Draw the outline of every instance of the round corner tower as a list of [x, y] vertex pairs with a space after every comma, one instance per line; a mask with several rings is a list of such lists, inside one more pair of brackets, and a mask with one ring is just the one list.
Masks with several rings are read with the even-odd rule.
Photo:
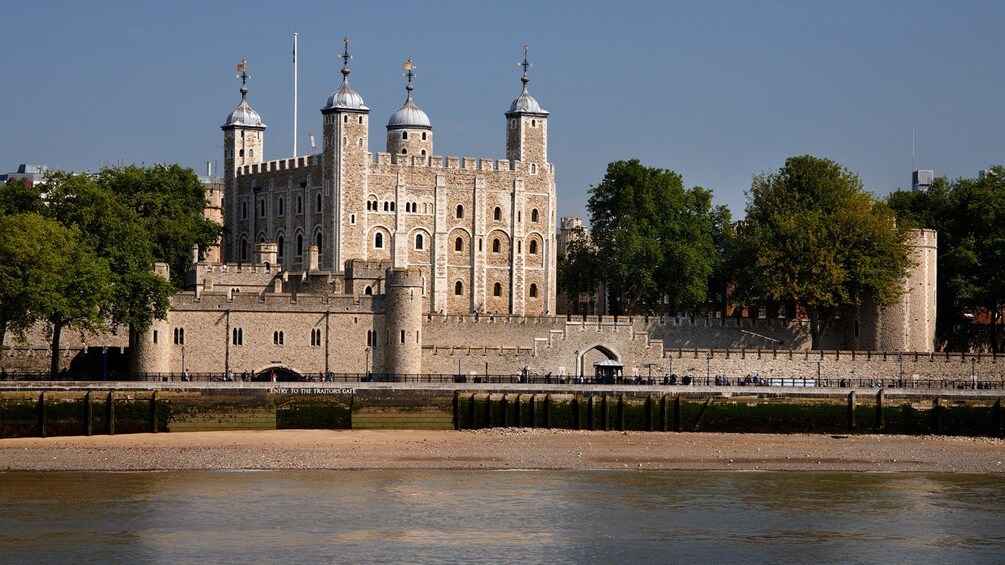
[[873, 339], [872, 348], [881, 351], [930, 352], [935, 351], [937, 251], [937, 231], [932, 229], [909, 229], [905, 241], [909, 251], [910, 266], [903, 282], [902, 294], [897, 302], [885, 308], [874, 308], [866, 329]]
[[422, 323], [423, 301], [422, 295], [423, 281], [421, 272], [415, 268], [393, 268], [386, 271], [385, 297], [385, 324], [387, 349], [384, 359], [384, 373], [397, 375], [418, 374], [422, 371], [421, 351], [422, 347]]

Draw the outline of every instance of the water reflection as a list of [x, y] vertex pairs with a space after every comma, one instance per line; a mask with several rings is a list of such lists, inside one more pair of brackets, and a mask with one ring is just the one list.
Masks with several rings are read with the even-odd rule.
[[845, 473], [664, 473], [630, 472], [299, 471], [295, 472], [0, 473], [0, 562], [129, 561], [137, 562], [360, 561], [484, 562], [703, 561], [994, 561], [1005, 551], [1005, 477], [966, 475], [908, 475]]

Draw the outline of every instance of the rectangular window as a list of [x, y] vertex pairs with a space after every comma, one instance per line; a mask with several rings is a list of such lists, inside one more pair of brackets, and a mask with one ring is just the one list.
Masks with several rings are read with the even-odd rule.
[[154, 344], [158, 343], [158, 332], [157, 330], [153, 330], [152, 335], [152, 340]]
[[400, 343], [405, 343], [405, 330], [401, 330], [400, 333]]
[[174, 330], [174, 345], [184, 345], [184, 328], [176, 327]]

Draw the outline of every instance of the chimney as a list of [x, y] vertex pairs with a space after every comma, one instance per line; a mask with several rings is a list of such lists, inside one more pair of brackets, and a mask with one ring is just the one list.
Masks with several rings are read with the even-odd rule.
[[276, 243], [260, 243], [255, 244], [254, 263], [260, 265], [264, 264], [269, 266], [277, 264], [278, 251], [278, 247]]
[[319, 250], [316, 245], [312, 245], [308, 247], [307, 254], [307, 270], [310, 272], [317, 271], [319, 263]]

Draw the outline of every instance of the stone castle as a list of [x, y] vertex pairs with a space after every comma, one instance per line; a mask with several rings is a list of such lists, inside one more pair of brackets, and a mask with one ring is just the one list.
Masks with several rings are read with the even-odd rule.
[[[613, 361], [622, 364], [626, 375], [705, 373], [822, 376], [847, 375], [848, 363], [859, 363], [858, 376], [889, 373], [896, 354], [903, 374], [904, 352], [912, 352], [908, 373], [928, 375], [930, 367], [957, 368], [934, 363], [936, 233], [930, 230], [913, 231], [911, 244], [914, 263], [901, 303], [886, 309], [866, 308], [858, 320], [844, 320], [845, 331], [831, 330], [824, 346], [830, 353], [809, 352], [809, 333], [805, 321], [768, 317], [741, 318], [556, 316], [556, 254], [568, 235], [557, 232], [555, 168], [547, 159], [548, 114], [528, 92], [526, 50], [522, 89], [505, 112], [506, 158], [498, 160], [435, 156], [432, 123], [413, 98], [413, 74], [408, 63], [405, 103], [386, 122], [386, 152], [369, 152], [369, 109], [350, 85], [347, 42], [341, 84], [321, 110], [324, 134], [322, 151], [309, 156], [263, 161], [265, 125], [248, 101], [247, 75], [242, 73], [241, 101], [223, 125], [225, 167], [222, 184], [208, 187], [206, 215], [226, 226], [220, 247], [193, 251], [194, 267], [186, 274], [187, 290], [175, 295], [166, 320], [155, 320], [149, 332], [129, 337], [131, 371], [150, 374], [279, 372], [304, 378], [333, 373], [508, 375], [524, 373], [561, 376], [592, 375], [594, 362]], [[859, 351], [883, 351], [882, 357], [843, 354], [850, 334]], [[572, 219], [562, 219], [567, 232], [579, 225]]]

